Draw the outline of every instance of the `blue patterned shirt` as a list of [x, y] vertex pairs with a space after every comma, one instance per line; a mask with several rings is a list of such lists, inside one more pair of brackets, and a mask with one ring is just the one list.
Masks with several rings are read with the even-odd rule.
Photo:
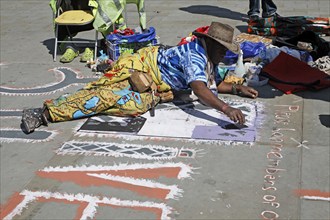
[[162, 75], [162, 80], [169, 84], [173, 90], [184, 90], [189, 88], [189, 84], [194, 81], [201, 81], [207, 83], [205, 68], [207, 64], [207, 58], [203, 47], [201, 42], [197, 39], [189, 43], [164, 50], [160, 49], [157, 58], [158, 66]]

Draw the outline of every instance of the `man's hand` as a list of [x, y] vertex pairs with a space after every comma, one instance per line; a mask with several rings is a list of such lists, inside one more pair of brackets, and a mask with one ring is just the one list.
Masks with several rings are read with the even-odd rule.
[[228, 106], [226, 106], [223, 112], [233, 121], [236, 123], [243, 124], [245, 123], [245, 117], [241, 111], [242, 110], [238, 109]]
[[[253, 98], [256, 98], [258, 96], [258, 92], [254, 89], [250, 87], [241, 85], [236, 85], [237, 92], [241, 93], [244, 97], [245, 96]], [[222, 81], [218, 86], [218, 91], [221, 93], [232, 93], [233, 84]]]
[[254, 89], [250, 87], [242, 85], [241, 84], [238, 88], [239, 92], [243, 95], [248, 97], [255, 98], [258, 96], [258, 91], [257, 91]]
[[[192, 89], [197, 96], [201, 102], [208, 106], [212, 107], [226, 114], [232, 121], [237, 122], [241, 124], [245, 124], [245, 117], [241, 111], [241, 110], [233, 108], [229, 106], [225, 103], [216, 97], [207, 87], [204, 82], [199, 81], [195, 81], [190, 84], [190, 85]], [[230, 85], [229, 83], [228, 86]]]

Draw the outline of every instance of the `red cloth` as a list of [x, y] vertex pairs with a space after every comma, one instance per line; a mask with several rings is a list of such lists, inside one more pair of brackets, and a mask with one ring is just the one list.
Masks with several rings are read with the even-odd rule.
[[276, 88], [282, 91], [287, 94], [291, 94], [298, 91], [310, 89], [315, 90], [319, 90], [325, 88], [330, 87], [330, 77], [325, 73], [317, 69], [311, 67], [307, 64], [294, 57], [283, 52], [281, 52], [271, 63], [267, 65], [263, 68], [263, 72], [267, 73], [269, 79], [269, 83]]
[[120, 34], [126, 36], [134, 35], [134, 31], [132, 29], [128, 28], [127, 28], [123, 30], [117, 29], [113, 31], [113, 34]]
[[[179, 41], [178, 46], [189, 43], [190, 42], [194, 40], [195, 38], [196, 40], [196, 36], [194, 35], [190, 35], [192, 36], [182, 38], [180, 42]], [[201, 27], [200, 27], [195, 30], [196, 32], [207, 33], [209, 29], [209, 26], [203, 26]]]

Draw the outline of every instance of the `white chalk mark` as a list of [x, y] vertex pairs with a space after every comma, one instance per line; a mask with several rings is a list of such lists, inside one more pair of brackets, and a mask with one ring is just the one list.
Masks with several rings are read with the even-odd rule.
[[305, 140], [301, 142], [301, 143], [294, 139], [295, 138], [289, 138], [292, 140], [298, 144], [300, 144], [296, 147], [298, 148], [302, 147], [307, 149], [311, 149], [305, 145], [303, 145], [309, 141], [307, 141]]
[[172, 208], [163, 203], [157, 203], [148, 201], [144, 202], [133, 200], [121, 200], [114, 197], [102, 197], [94, 196], [87, 194], [72, 194], [55, 192], [55, 193], [44, 191], [34, 191], [24, 190], [19, 194], [25, 197], [21, 203], [19, 203], [13, 211], [3, 218], [6, 220], [12, 220], [16, 215], [21, 215], [23, 209], [26, 208], [32, 202], [39, 198], [65, 200], [69, 202], [75, 202], [88, 203], [87, 207], [83, 210], [82, 215], [80, 219], [94, 219], [99, 205], [104, 205], [121, 207], [136, 208], [156, 208], [161, 210], [161, 219], [171, 219], [168, 215], [172, 212]]
[[175, 168], [179, 167], [181, 168], [177, 178], [179, 179], [188, 178], [191, 176], [192, 170], [193, 168], [190, 166], [180, 162], [176, 163], [152, 163], [142, 164], [138, 163], [132, 164], [122, 163], [117, 165], [109, 166], [94, 166], [96, 165], [89, 166], [85, 166], [87, 165], [72, 167], [74, 166], [60, 167], [47, 167], [39, 171], [48, 172], [59, 172], [78, 171], [82, 171], [86, 172], [91, 171], [108, 171], [112, 170], [116, 171], [121, 170], [128, 170], [147, 169], [168, 168]]
[[330, 201], [330, 197], [325, 197], [311, 196], [302, 196], [301, 198], [309, 200], [319, 200], [326, 201]]
[[140, 159], [157, 160], [161, 160], [172, 159], [176, 157], [195, 158], [197, 153], [199, 154], [204, 150], [200, 149], [196, 150], [187, 148], [182, 148], [180, 149], [171, 147], [167, 147], [160, 145], [143, 145], [127, 143], [103, 142], [93, 142], [89, 141], [87, 142], [83, 142], [72, 140], [63, 144], [61, 148], [56, 151], [57, 154], [62, 155], [75, 155], [79, 154], [101, 156], [127, 157], [132, 158]]
[[138, 186], [146, 187], [151, 188], [156, 188], [163, 189], [171, 191], [167, 194], [166, 199], [177, 199], [182, 196], [183, 190], [178, 188], [177, 185], [167, 185], [153, 181], [144, 179], [138, 179], [130, 177], [116, 176], [108, 174], [100, 173], [102, 174], [88, 173], [86, 175], [91, 176], [103, 179], [121, 182]]
[[[2, 132], [0, 138], [0, 143], [10, 143], [15, 142], [34, 143], [39, 143], [48, 142], [54, 139], [54, 137], [60, 133], [56, 130], [50, 130], [42, 129], [38, 128], [34, 133], [35, 137], [28, 138], [23, 132], [22, 129], [12, 128], [1, 128], [0, 131]], [[49, 134], [48, 136], [44, 138], [42, 137], [38, 137], [38, 136], [39, 131], [41, 133], [45, 133]], [[7, 135], [7, 136], [4, 135], [8, 134]]]

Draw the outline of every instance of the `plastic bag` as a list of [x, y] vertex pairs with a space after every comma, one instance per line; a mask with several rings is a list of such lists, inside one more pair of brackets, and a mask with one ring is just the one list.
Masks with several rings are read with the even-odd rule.
[[[260, 42], [256, 43], [247, 41], [240, 43], [240, 47], [243, 52], [243, 59], [257, 56], [260, 52], [260, 51], [265, 49], [266, 47], [264, 43]], [[235, 63], [236, 63], [237, 59], [238, 59], [238, 55], [229, 50], [228, 50], [224, 58], [224, 63], [228, 65]]]

